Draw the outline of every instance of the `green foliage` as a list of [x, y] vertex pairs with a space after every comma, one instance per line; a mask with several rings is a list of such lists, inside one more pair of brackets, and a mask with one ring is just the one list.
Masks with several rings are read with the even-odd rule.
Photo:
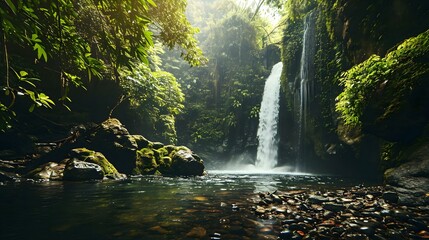
[[183, 108], [184, 95], [181, 90], [180, 86], [175, 77], [170, 73], [164, 72], [162, 71], [152, 72], [146, 64], [139, 63], [133, 66], [133, 72], [126, 68], [120, 71], [121, 77], [120, 83], [126, 96], [129, 100], [132, 108], [136, 111], [141, 121], [147, 121], [152, 125], [154, 129], [160, 130], [163, 134], [165, 138], [164, 140], [174, 144], [177, 140], [174, 124], [175, 124], [175, 116], [182, 112]]
[[181, 51], [181, 56], [192, 66], [196, 66], [207, 63], [207, 59], [203, 56], [202, 51], [198, 46], [198, 41], [193, 36], [200, 30], [191, 26], [185, 15], [187, 0], [171, 0], [167, 1], [163, 0], [156, 0], [157, 7], [152, 9], [151, 16], [158, 30], [157, 37], [170, 49], [174, 48], [176, 45], [180, 47]]
[[315, 7], [316, 3], [317, 0], [290, 0], [285, 3], [286, 4], [285, 9], [286, 15], [289, 20], [293, 20], [300, 19], [307, 13], [312, 9]]
[[9, 110], [8, 107], [7, 107], [0, 102], [0, 133], [5, 132], [6, 130], [11, 128], [12, 116], [15, 114]]
[[[66, 104], [71, 102], [69, 96], [72, 86], [86, 89], [85, 84], [95, 80], [114, 80], [126, 89], [134, 107], [139, 108], [143, 112], [148, 112], [153, 123], [159, 121], [163, 122], [169, 139], [174, 142], [174, 118], [182, 109], [183, 95], [173, 75], [157, 70], [154, 74], [148, 67], [142, 68], [143, 63], [149, 65], [149, 54], [153, 56], [150, 60], [156, 60], [156, 55], [152, 52], [155, 39], [171, 49], [176, 47], [182, 52], [182, 56], [189, 64], [196, 66], [206, 61], [194, 36], [199, 30], [190, 25], [185, 15], [186, 0], [176, 1], [131, 0], [119, 1], [97, 0], [66, 0], [50, 1], [44, 0], [14, 1], [6, 0], [0, 2], [1, 35], [0, 42], [0, 67], [3, 71], [1, 88], [7, 97], [2, 106], [1, 114], [6, 115], [12, 112], [10, 109], [21, 94], [27, 96], [26, 102], [30, 102], [29, 110], [32, 111], [39, 107], [53, 108], [59, 101], [66, 109], [71, 110]], [[146, 78], [146, 82], [131, 81], [127, 84], [121, 76], [124, 68], [131, 72], [137, 72]], [[46, 85], [61, 85], [61, 93], [49, 92]], [[5, 127], [10, 125], [9, 116], [0, 119]], [[148, 91], [149, 93], [138, 96], [142, 93], [131, 89]], [[59, 96], [58, 100], [52, 97]]]
[[344, 91], [337, 97], [336, 111], [340, 113], [340, 117], [347, 125], [358, 126], [362, 125], [362, 116], [369, 101], [373, 96], [384, 89], [386, 85], [390, 85], [390, 89], [394, 89], [390, 96], [391, 100], [391, 104], [387, 107], [385, 114], [392, 112], [400, 105], [400, 98], [414, 87], [421, 76], [429, 73], [429, 62], [427, 58], [429, 54], [429, 30], [415, 37], [411, 38], [405, 41], [394, 50], [390, 51], [384, 58], [374, 55], [364, 62], [355, 66], [341, 75], [340, 82], [344, 87]]

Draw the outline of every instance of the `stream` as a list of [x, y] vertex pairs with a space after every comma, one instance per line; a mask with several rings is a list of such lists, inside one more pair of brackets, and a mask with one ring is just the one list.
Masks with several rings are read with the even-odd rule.
[[276, 219], [260, 219], [249, 209], [258, 202], [255, 199], [259, 192], [267, 192], [307, 189], [315, 189], [356, 185], [360, 182], [333, 177], [304, 175], [264, 174], [236, 174], [219, 171], [209, 171], [209, 176], [190, 178], [175, 178], [151, 176], [133, 177], [125, 181], [81, 182], [32, 182], [10, 183], [0, 185], [0, 239], [117, 239], [277, 239], [281, 226]]

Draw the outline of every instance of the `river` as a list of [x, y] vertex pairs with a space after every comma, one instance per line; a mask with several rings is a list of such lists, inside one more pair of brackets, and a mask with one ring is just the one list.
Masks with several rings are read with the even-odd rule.
[[219, 171], [209, 171], [209, 176], [190, 178], [177, 178], [150, 176], [133, 177], [125, 181], [79, 182], [26, 182], [1, 184], [0, 189], [0, 239], [63, 239], [92, 239], [222, 239], [275, 239], [281, 230], [277, 220], [259, 219], [249, 209], [255, 205], [258, 192], [266, 192], [324, 188], [355, 185], [359, 182], [333, 177], [302, 175], [266, 174], [236, 174]]

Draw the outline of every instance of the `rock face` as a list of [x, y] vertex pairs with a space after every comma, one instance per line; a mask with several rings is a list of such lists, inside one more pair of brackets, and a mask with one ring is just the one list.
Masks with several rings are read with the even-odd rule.
[[38, 179], [53, 180], [59, 180], [63, 179], [72, 180], [84, 180], [109, 178], [118, 180], [126, 178], [125, 174], [148, 174], [171, 175], [203, 175], [204, 171], [203, 161], [187, 147], [168, 145], [158, 142], [152, 142], [140, 135], [131, 135], [125, 127], [116, 119], [109, 119], [99, 125], [87, 127], [83, 126], [76, 128], [72, 136], [57, 149], [48, 154], [41, 159], [34, 169], [27, 174], [27, 177]]
[[102, 169], [99, 165], [93, 163], [85, 162], [73, 159], [73, 160], [68, 161], [64, 170], [64, 174], [63, 179], [66, 180], [76, 181], [89, 180], [100, 180], [104, 178], [104, 173]]
[[412, 205], [416, 205], [429, 204], [429, 198], [427, 195], [429, 192], [429, 143], [425, 143], [419, 148], [409, 157], [409, 161], [394, 169], [387, 170], [385, 174], [386, 183], [396, 190], [399, 194], [399, 202], [403, 204]]

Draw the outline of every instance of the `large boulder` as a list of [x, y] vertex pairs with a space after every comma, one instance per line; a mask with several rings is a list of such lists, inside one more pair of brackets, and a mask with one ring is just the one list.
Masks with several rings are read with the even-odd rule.
[[408, 205], [425, 205], [429, 204], [429, 143], [424, 144], [420, 145], [414, 153], [410, 155], [408, 161], [396, 168], [387, 170], [385, 174], [385, 180], [388, 185], [399, 193], [399, 202]]
[[97, 128], [89, 134], [89, 141], [87, 145], [87, 148], [103, 153], [106, 157], [117, 169], [120, 172], [128, 174], [132, 173], [133, 169], [135, 168], [136, 150], [143, 147], [148, 144], [149, 141], [142, 136], [130, 135], [128, 131], [120, 121], [116, 119], [108, 119]]
[[182, 146], [175, 146], [169, 145], [161, 147], [159, 144], [149, 144], [148, 146], [137, 151], [136, 167], [134, 170], [134, 174], [154, 174], [178, 176], [200, 176], [204, 174], [204, 169], [203, 160], [197, 155], [192, 152], [189, 148]]
[[104, 178], [104, 173], [102, 169], [99, 165], [92, 163], [71, 159], [73, 160], [68, 161], [64, 170], [64, 174], [63, 179], [66, 180], [75, 181], [96, 180], [100, 180]]
[[91, 150], [84, 148], [75, 148], [77, 149], [72, 149], [69, 155], [71, 160], [77, 160], [96, 164], [100, 166], [103, 172], [105, 177], [118, 180], [126, 178], [127, 177], [123, 174], [119, 173], [115, 166], [111, 164], [108, 160], [102, 153]]
[[186, 176], [191, 175], [195, 175], [199, 176], [203, 175], [204, 171], [204, 167], [203, 162], [198, 155], [195, 154], [190, 150], [186, 148], [181, 148], [183, 149], [180, 149], [174, 154], [172, 158], [172, 162], [171, 166], [170, 173], [174, 175], [184, 175]]

